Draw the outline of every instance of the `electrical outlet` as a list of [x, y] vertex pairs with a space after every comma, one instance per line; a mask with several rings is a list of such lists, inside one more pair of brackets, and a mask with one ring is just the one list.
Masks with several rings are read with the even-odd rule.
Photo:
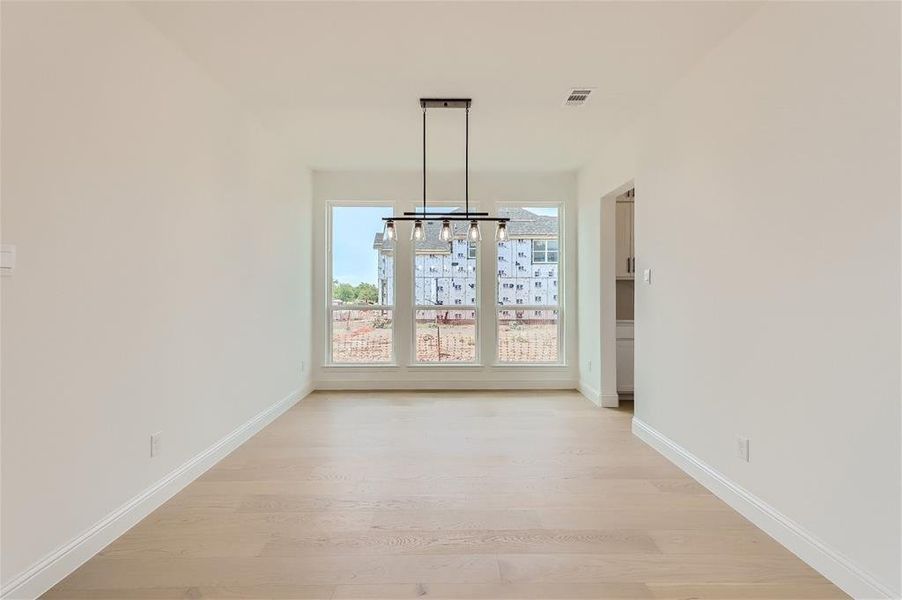
[[161, 432], [156, 432], [150, 436], [150, 457], [156, 457], [160, 452], [161, 436]]
[[749, 462], [749, 439], [745, 437], [736, 437], [737, 451], [737, 455], [740, 460], [747, 462]]

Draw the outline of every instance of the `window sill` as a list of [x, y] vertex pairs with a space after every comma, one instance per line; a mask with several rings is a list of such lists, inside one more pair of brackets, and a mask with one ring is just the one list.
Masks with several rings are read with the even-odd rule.
[[567, 363], [499, 363], [489, 364], [467, 363], [451, 363], [447, 364], [437, 363], [415, 363], [404, 365], [394, 363], [384, 364], [351, 363], [347, 364], [340, 363], [338, 364], [324, 364], [319, 368], [326, 369], [398, 369], [402, 368], [415, 369], [467, 369], [474, 370], [515, 368], [561, 369], [569, 367]]
[[352, 369], [356, 368], [375, 369], [395, 369], [399, 367], [399, 365], [395, 363], [335, 363], [333, 364], [323, 364], [320, 368], [327, 369]]
[[496, 363], [490, 366], [494, 368], [506, 368], [511, 367], [518, 368], [527, 367], [544, 369], [547, 368], [566, 368], [568, 363], [545, 363], [511, 362], [509, 363]]
[[475, 363], [412, 363], [407, 365], [408, 368], [418, 369], [429, 368], [434, 368], [477, 369], [485, 368], [486, 365]]
[[478, 364], [472, 363], [462, 364], [418, 363], [406, 365], [409, 368], [417, 369], [428, 368], [442, 368], [477, 369], [494, 369], [517, 368], [530, 367], [544, 369], [560, 369], [569, 366], [565, 363], [508, 363]]

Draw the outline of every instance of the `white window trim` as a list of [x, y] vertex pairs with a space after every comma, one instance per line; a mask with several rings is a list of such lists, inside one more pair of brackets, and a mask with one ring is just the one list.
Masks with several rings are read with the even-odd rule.
[[[400, 239], [392, 256], [394, 297], [392, 306], [365, 305], [367, 309], [392, 310], [393, 320], [392, 362], [378, 363], [331, 363], [331, 293], [333, 264], [331, 260], [333, 207], [374, 206], [392, 207], [395, 215], [410, 208], [410, 202], [382, 197], [382, 199], [321, 200], [320, 209], [324, 225], [318, 246], [325, 255], [319, 263], [320, 277], [315, 285], [321, 298], [320, 305], [323, 309], [322, 330], [317, 337], [324, 345], [316, 351], [323, 359], [317, 368], [355, 371], [361, 374], [380, 371], [402, 374], [407, 370], [433, 370], [437, 373], [451, 369], [476, 373], [505, 371], [524, 367], [553, 371], [569, 367], [571, 337], [568, 333], [568, 284], [570, 280], [567, 271], [569, 257], [569, 237], [567, 228], [571, 226], [564, 201], [489, 201], [481, 208], [494, 214], [505, 207], [557, 207], [559, 219], [558, 304], [542, 306], [558, 312], [559, 361], [555, 362], [501, 362], [497, 360], [498, 310], [504, 308], [497, 305], [497, 245], [490, 222], [481, 223], [483, 239], [479, 245], [479, 265], [477, 269], [477, 363], [439, 362], [418, 363], [413, 361], [415, 340], [414, 321], [414, 254], [412, 244], [408, 241], [411, 223], [401, 223], [399, 230]], [[460, 206], [459, 202], [430, 202], [430, 206]], [[527, 310], [532, 305], [509, 305], [512, 310]], [[454, 308], [467, 308], [462, 305], [450, 305]], [[403, 265], [409, 265], [409, 272], [405, 272]], [[485, 287], [490, 280], [491, 289]]]

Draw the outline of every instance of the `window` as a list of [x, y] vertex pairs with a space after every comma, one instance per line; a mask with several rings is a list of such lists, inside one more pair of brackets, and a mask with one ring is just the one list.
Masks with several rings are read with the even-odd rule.
[[533, 240], [532, 245], [532, 263], [537, 264], [558, 263], [558, 244], [557, 240]]
[[[425, 222], [425, 238], [414, 243], [414, 363], [475, 363], [478, 357], [477, 342], [477, 266], [478, 244], [466, 240], [467, 222], [451, 222], [453, 237], [451, 243], [440, 241], [441, 220]], [[459, 210], [451, 207], [448, 212]]]
[[558, 363], [561, 359], [560, 341], [559, 254], [560, 219], [558, 206], [505, 208], [499, 209], [499, 215], [510, 218], [508, 229], [509, 239], [497, 243], [497, 340], [496, 354], [498, 363]]
[[384, 244], [382, 239], [383, 217], [392, 215], [391, 206], [332, 206], [331, 213], [329, 309], [329, 357], [332, 364], [381, 364], [393, 362], [394, 251], [390, 244]]

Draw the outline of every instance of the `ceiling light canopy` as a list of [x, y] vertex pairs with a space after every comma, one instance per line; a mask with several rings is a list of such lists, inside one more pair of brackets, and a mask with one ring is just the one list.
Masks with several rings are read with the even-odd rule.
[[[411, 234], [411, 240], [418, 241], [425, 239], [426, 231], [424, 223], [441, 219], [442, 225], [439, 235], [441, 241], [450, 243], [454, 237], [452, 221], [469, 221], [466, 237], [468, 241], [477, 242], [482, 239], [479, 225], [479, 221], [496, 221], [495, 239], [500, 240], [507, 239], [506, 225], [509, 219], [505, 217], [491, 216], [486, 212], [470, 212], [469, 207], [469, 113], [472, 102], [470, 98], [421, 98], [420, 103], [423, 115], [423, 200], [422, 209], [417, 211], [408, 211], [399, 216], [384, 217], [385, 225], [382, 239], [390, 242], [397, 238], [395, 227], [395, 221], [413, 221], [414, 225]], [[428, 108], [453, 109], [464, 109], [465, 113], [465, 203], [464, 212], [455, 212], [429, 211], [427, 207], [427, 167], [426, 152], [427, 130], [427, 112]]]

